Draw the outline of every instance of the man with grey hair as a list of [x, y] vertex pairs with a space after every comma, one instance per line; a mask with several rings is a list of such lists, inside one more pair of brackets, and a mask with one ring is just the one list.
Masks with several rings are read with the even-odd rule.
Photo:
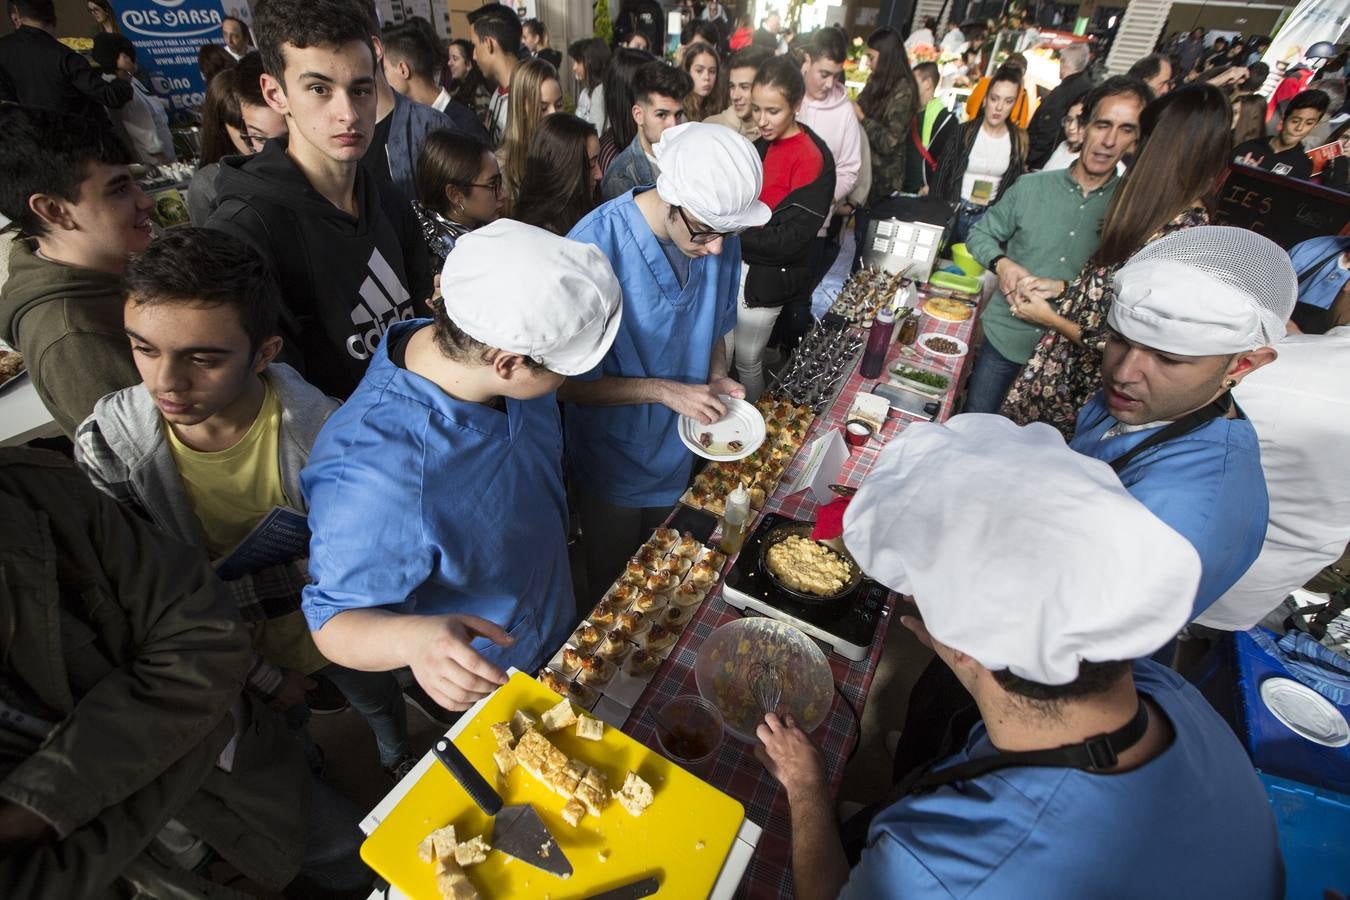
[[1040, 104], [1029, 125], [1028, 134], [1029, 139], [1028, 166], [1033, 170], [1042, 168], [1062, 139], [1062, 121], [1069, 108], [1094, 86], [1087, 69], [1091, 53], [1086, 43], [1074, 43], [1060, 51], [1060, 83]]

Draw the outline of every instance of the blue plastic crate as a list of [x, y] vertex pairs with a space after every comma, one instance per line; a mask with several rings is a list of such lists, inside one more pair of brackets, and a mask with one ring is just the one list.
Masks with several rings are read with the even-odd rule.
[[[1233, 636], [1242, 733], [1255, 767], [1265, 773], [1309, 785], [1323, 787], [1342, 794], [1350, 794], [1350, 745], [1338, 748], [1325, 747], [1301, 737], [1278, 720], [1268, 709], [1260, 696], [1260, 683], [1271, 677], [1290, 677], [1282, 665], [1262, 649], [1245, 633], [1237, 633]], [[1350, 719], [1350, 707], [1339, 706], [1340, 711]]]
[[1265, 773], [1258, 773], [1269, 798], [1276, 818], [1280, 847], [1286, 871], [1286, 900], [1322, 900], [1325, 889], [1333, 889], [1350, 896], [1350, 796], [1302, 784]]

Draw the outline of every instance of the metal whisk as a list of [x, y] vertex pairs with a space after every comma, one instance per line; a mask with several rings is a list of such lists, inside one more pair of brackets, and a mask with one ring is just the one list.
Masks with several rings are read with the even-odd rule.
[[751, 665], [748, 673], [750, 686], [762, 713], [777, 713], [782, 698], [783, 688], [783, 677], [780, 669], [763, 661], [757, 661]]

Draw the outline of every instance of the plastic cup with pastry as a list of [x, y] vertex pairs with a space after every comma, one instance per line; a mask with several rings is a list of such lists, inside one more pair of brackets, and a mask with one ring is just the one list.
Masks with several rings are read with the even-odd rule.
[[698, 695], [689, 694], [675, 697], [663, 706], [655, 717], [656, 733], [662, 754], [686, 769], [695, 769], [709, 762], [721, 746], [724, 736], [723, 719], [718, 709]]

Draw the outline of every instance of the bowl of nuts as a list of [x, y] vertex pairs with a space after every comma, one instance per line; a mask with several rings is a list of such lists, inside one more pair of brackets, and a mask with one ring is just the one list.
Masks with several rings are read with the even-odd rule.
[[968, 351], [968, 345], [958, 338], [931, 332], [920, 335], [916, 343], [922, 350], [934, 356], [946, 359], [958, 359], [966, 355]]

